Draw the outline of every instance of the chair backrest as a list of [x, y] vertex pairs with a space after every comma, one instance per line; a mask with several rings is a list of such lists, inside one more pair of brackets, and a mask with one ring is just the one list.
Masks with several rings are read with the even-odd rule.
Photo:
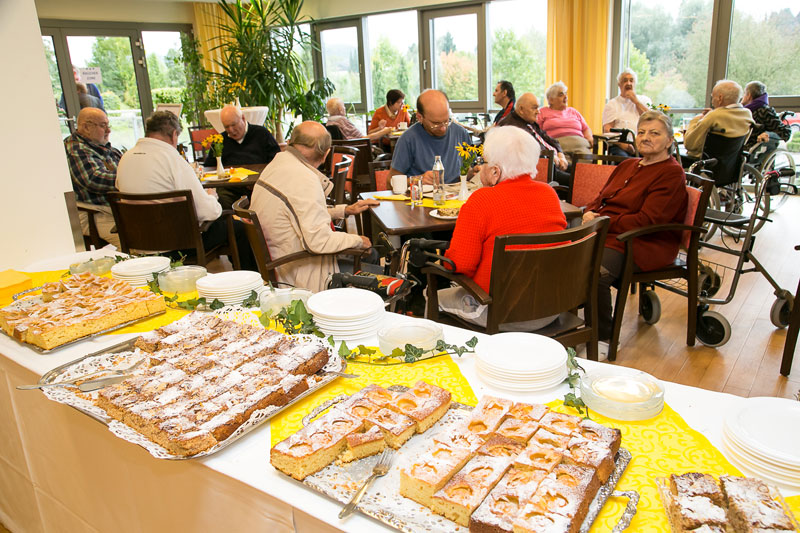
[[[708, 206], [709, 200], [714, 184], [712, 180], [690, 173], [686, 173], [687, 181], [687, 186], [688, 202], [686, 215], [683, 222], [686, 225], [691, 225], [699, 227], [703, 227], [705, 214]], [[682, 231], [681, 246], [687, 250], [698, 242], [702, 235], [689, 231]]]
[[336, 205], [345, 204], [345, 192], [349, 183], [348, 176], [352, 171], [352, 159], [348, 156], [345, 155], [343, 160], [334, 164], [334, 169], [332, 179], [334, 185], [329, 197], [335, 206]]
[[703, 149], [703, 158], [716, 158], [718, 162], [711, 170], [714, 181], [717, 186], [726, 185], [737, 182], [740, 178], [742, 173], [742, 168], [745, 162], [743, 147], [750, 133], [740, 137], [729, 138], [717, 133], [709, 132], [706, 137]]
[[334, 124], [326, 124], [325, 126], [331, 136], [331, 140], [343, 140], [344, 137], [339, 127]]
[[591, 222], [577, 227], [550, 233], [499, 236], [495, 238], [489, 291], [492, 299], [487, 318], [487, 332], [496, 331], [499, 324], [514, 322], [522, 322], [555, 315], [595, 301], [599, 272], [608, 226], [608, 217], [598, 217]]
[[382, 160], [382, 161], [369, 162], [371, 189], [377, 191], [382, 191], [391, 189], [390, 180], [391, 170], [391, 160]]
[[356, 177], [369, 176], [369, 169], [368, 164], [373, 160], [372, 149], [372, 141], [368, 138], [357, 138], [359, 139], [339, 140], [332, 140], [332, 146], [346, 146], [359, 150], [356, 156], [354, 172]]
[[554, 167], [554, 153], [550, 150], [542, 150], [537, 165], [537, 173], [534, 180], [546, 183], [553, 181]]
[[202, 142], [209, 136], [217, 133], [216, 130], [207, 126], [191, 126], [188, 128], [189, 132], [190, 140], [194, 154], [195, 160], [199, 161], [207, 155], [208, 150], [202, 146]]
[[570, 178], [569, 203], [581, 207], [585, 206], [597, 197], [616, 167], [608, 163], [618, 163], [626, 159], [614, 156], [602, 156], [590, 154], [574, 154]]
[[263, 280], [277, 284], [278, 280], [275, 271], [266, 269], [266, 265], [272, 261], [265, 236], [257, 214], [253, 211], [249, 209], [250, 200], [245, 196], [235, 202], [232, 207], [236, 216], [240, 218], [242, 222], [259, 270]]
[[111, 192], [107, 195], [117, 228], [122, 251], [129, 254], [130, 250], [149, 251], [165, 251], [189, 249], [196, 249], [198, 263], [203, 264], [205, 260], [205, 252], [197, 218], [191, 190], [179, 190], [152, 194], [127, 194], [119, 192]]

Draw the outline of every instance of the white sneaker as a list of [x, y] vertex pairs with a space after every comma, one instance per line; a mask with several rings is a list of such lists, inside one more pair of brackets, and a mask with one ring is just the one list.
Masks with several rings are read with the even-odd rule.
[[[606, 341], [598, 341], [598, 361], [608, 361], [608, 355], [610, 347], [610, 343]], [[617, 345], [617, 353], [619, 353], [619, 342]]]

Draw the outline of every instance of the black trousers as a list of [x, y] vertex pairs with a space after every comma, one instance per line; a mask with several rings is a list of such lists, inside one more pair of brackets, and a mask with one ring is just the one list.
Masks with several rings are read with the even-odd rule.
[[[611, 293], [611, 286], [620, 280], [624, 266], [624, 261], [625, 257], [623, 253], [617, 250], [606, 247], [604, 250], [601, 262], [601, 269], [598, 284], [598, 337], [600, 341], [610, 341], [613, 330], [613, 315]], [[638, 267], [634, 266], [634, 271], [639, 271]]]

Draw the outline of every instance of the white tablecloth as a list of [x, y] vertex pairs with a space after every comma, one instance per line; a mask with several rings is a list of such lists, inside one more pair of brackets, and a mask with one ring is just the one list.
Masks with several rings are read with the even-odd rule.
[[[270, 431], [266, 423], [233, 445], [210, 457], [181, 461], [154, 460], [147, 452], [112, 435], [103, 425], [69, 407], [47, 400], [41, 392], [15, 390], [16, 385], [36, 382], [49, 369], [122, 341], [133, 335], [109, 335], [43, 356], [0, 335], [0, 520], [13, 531], [267, 531], [271, 532], [344, 530], [371, 532], [391, 530], [357, 513], [345, 521], [338, 520], [339, 504], [312, 492], [273, 469], [269, 463]], [[721, 449], [722, 410], [745, 400], [739, 397], [665, 382], [667, 403], [691, 425]], [[564, 396], [566, 385], [542, 394], [520, 395], [491, 390], [477, 379], [471, 354], [455, 360], [478, 396], [492, 394], [519, 400], [545, 402]], [[463, 344], [474, 333], [446, 326], [445, 337], [449, 343]], [[585, 362], [587, 370], [603, 363]], [[398, 315], [390, 315], [392, 320], [410, 320]]]

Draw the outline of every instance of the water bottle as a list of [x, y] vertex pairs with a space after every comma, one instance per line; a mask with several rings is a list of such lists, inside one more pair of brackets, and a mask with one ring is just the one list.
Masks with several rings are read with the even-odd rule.
[[432, 170], [433, 174], [433, 201], [436, 206], [440, 206], [444, 205], [444, 191], [443, 187], [444, 171], [444, 167], [440, 156], [436, 155]]

